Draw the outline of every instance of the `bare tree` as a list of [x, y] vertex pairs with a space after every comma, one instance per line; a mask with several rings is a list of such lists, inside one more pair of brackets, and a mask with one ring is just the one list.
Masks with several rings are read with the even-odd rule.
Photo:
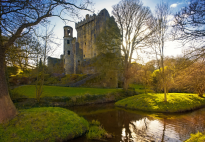
[[112, 12], [118, 26], [120, 30], [120, 33], [122, 37], [121, 46], [122, 55], [124, 56], [124, 64], [123, 62], [124, 70], [123, 76], [124, 78], [124, 84], [123, 88], [126, 90], [128, 87], [129, 80], [131, 76], [129, 72], [131, 67], [131, 61], [133, 57], [133, 53], [143, 47], [145, 42], [150, 36], [153, 32], [150, 28], [151, 24], [152, 14], [149, 8], [148, 7], [144, 7], [141, 1], [139, 0], [123, 0], [118, 3], [118, 4], [113, 6], [113, 10]]
[[[192, 45], [188, 47], [190, 47], [190, 49], [187, 55], [192, 58], [193, 58], [197, 59], [203, 57], [205, 54], [205, 39], [204, 41], [205, 35], [205, 1], [203, 0], [190, 0], [189, 4], [185, 7], [180, 10], [175, 16], [175, 24], [173, 25], [174, 29], [173, 31], [175, 39], [183, 42], [183, 44], [186, 44], [192, 42]], [[195, 43], [193, 47], [193, 42]]]
[[153, 49], [156, 56], [157, 63], [159, 70], [160, 75], [162, 79], [163, 84], [164, 96], [164, 100], [166, 103], [167, 99], [167, 85], [168, 81], [165, 74], [164, 59], [164, 54], [165, 44], [166, 36], [168, 28], [168, 23], [169, 9], [168, 4], [161, 2], [161, 3], [157, 5], [155, 13], [156, 14], [155, 19], [153, 23], [155, 25], [154, 28], [156, 28], [156, 31], [151, 41], [152, 42], [151, 45]]
[[[40, 34], [36, 35], [41, 43], [42, 44], [38, 46], [40, 47], [35, 48], [37, 49], [37, 53], [39, 50], [39, 53], [36, 54], [36, 58], [35, 58], [37, 66], [36, 68], [37, 72], [37, 77], [36, 86], [36, 98], [39, 103], [40, 100], [41, 95], [42, 97], [43, 90], [44, 80], [46, 72], [46, 61], [48, 57], [48, 54], [50, 54], [56, 49], [53, 49], [49, 43], [53, 43], [52, 47], [53, 46], [58, 45], [58, 43], [54, 43], [56, 42], [52, 41], [53, 39], [54, 32], [53, 34], [54, 26], [51, 30], [50, 28], [50, 24], [49, 27], [46, 23], [45, 27], [45, 31], [44, 29], [42, 35]], [[40, 62], [39, 60], [40, 58]]]
[[[37, 0], [5, 1], [0, 1], [0, 29], [0, 93], [0, 124], [4, 121], [9, 120], [17, 115], [17, 111], [9, 96], [8, 89], [6, 81], [5, 72], [5, 53], [8, 48], [12, 48], [12, 44], [20, 37], [27, 35], [35, 30], [35, 26], [39, 24], [46, 23], [49, 17], [56, 16], [60, 17], [60, 18], [65, 20], [66, 18], [62, 17], [63, 13], [69, 14], [70, 17], [79, 16], [79, 10], [88, 10], [87, 7], [91, 4], [89, 0], [84, 1], [84, 4], [77, 1], [74, 2], [70, 0], [44, 0], [46, 1]], [[3, 40], [3, 37], [8, 37], [8, 40], [6, 41]]]
[[192, 63], [182, 70], [179, 71], [176, 76], [175, 79], [176, 88], [181, 90], [185, 90], [189, 92], [194, 92], [198, 93], [198, 96], [202, 98], [205, 91], [205, 58], [202, 58]]

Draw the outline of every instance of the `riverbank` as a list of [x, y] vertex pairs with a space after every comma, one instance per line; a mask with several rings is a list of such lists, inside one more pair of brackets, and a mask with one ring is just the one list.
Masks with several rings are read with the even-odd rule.
[[167, 96], [167, 102], [164, 102], [164, 94], [162, 93], [157, 94], [149, 93], [147, 94], [142, 94], [126, 98], [115, 103], [116, 106], [121, 107], [132, 109], [147, 111], [154, 112], [182, 112], [189, 111], [204, 107], [205, 105], [205, 98], [198, 97], [198, 95], [197, 94], [179, 93], [169, 93]]
[[121, 89], [113, 89], [93, 88], [69, 87], [48, 86], [43, 86], [43, 93], [39, 102], [36, 100], [35, 95], [35, 86], [33, 85], [28, 85], [26, 86], [22, 86], [18, 87], [11, 91], [12, 97], [13, 102], [14, 102], [16, 107], [19, 108], [24, 108], [50, 106], [63, 106], [61, 107], [80, 105], [94, 104], [101, 103], [115, 102], [121, 99], [131, 96], [136, 95], [136, 92], [133, 90], [124, 91]]
[[0, 135], [1, 141], [9, 142], [10, 141], [14, 142], [33, 141], [63, 141], [75, 138], [80, 136], [88, 130], [89, 126], [88, 122], [83, 118], [78, 116], [78, 115], [73, 112], [63, 108], [54, 107], [41, 107], [43, 108], [39, 108], [25, 109], [19, 110], [19, 114], [13, 119], [7, 123], [3, 124], [0, 124]]

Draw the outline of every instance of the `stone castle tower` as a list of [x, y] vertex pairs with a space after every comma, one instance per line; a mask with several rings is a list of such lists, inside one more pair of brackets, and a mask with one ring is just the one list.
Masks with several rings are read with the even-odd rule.
[[82, 62], [82, 51], [83, 50], [79, 49], [79, 45], [77, 41], [76, 43], [76, 38], [73, 38], [73, 28], [69, 26], [64, 26], [64, 43], [63, 41], [64, 49], [64, 64], [65, 74], [74, 74], [79, 73], [78, 69], [78, 65], [79, 67], [81, 60]]
[[95, 46], [94, 43], [97, 36], [103, 29], [103, 25], [105, 24], [107, 19], [111, 17], [106, 9], [104, 9], [100, 11], [100, 13], [96, 16], [95, 14], [91, 16], [87, 14], [85, 19], [83, 21], [76, 23], [75, 27], [77, 31], [77, 40], [81, 49], [83, 50], [83, 59], [89, 59], [94, 57], [98, 54]]
[[74, 74], [79, 73], [92, 74], [92, 72], [90, 71], [80, 71], [80, 67], [82, 62], [85, 62], [94, 57], [98, 55], [96, 48], [94, 44], [95, 41], [98, 34], [102, 31], [103, 31], [103, 26], [106, 22], [106, 20], [111, 17], [110, 16], [107, 10], [103, 8], [98, 15], [93, 14], [92, 16], [88, 14], [87, 14], [84, 20], [79, 22], [75, 24], [75, 27], [77, 31], [77, 39], [73, 37], [73, 28], [69, 26], [64, 26], [64, 42], [63, 40], [64, 46], [64, 64], [65, 74]]

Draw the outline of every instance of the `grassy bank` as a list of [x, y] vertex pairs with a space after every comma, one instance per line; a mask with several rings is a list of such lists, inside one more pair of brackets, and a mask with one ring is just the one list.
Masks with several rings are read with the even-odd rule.
[[169, 93], [167, 96], [167, 102], [165, 102], [163, 101], [164, 97], [164, 94], [160, 93], [161, 94], [155, 94], [150, 93], [146, 94], [142, 94], [126, 98], [115, 103], [116, 106], [128, 108], [133, 109], [149, 111], [156, 112], [181, 112], [195, 109], [201, 107], [205, 105], [205, 98], [198, 97], [198, 95], [197, 94], [177, 93]]
[[136, 95], [135, 91], [133, 90], [124, 91], [121, 89], [112, 89], [92, 88], [88, 88], [72, 87], [68, 87], [48, 86], [44, 86], [43, 91], [43, 93], [41, 97], [40, 102], [37, 102], [35, 98], [35, 86], [31, 85], [27, 85], [29, 86], [21, 86], [11, 91], [12, 96], [12, 100], [14, 101], [16, 107], [19, 108], [24, 108], [37, 107], [42, 106], [40, 107], [47, 106], [70, 106], [79, 105], [94, 104], [101, 103], [112, 102], [131, 96]]
[[[107, 94], [110, 93], [115, 92], [120, 89], [112, 89], [94, 88], [90, 88], [72, 87], [68, 87], [50, 86], [44, 86], [43, 88], [43, 92], [41, 97], [63, 97], [82, 96], [86, 94], [95, 95], [103, 94]], [[35, 85], [24, 85], [26, 86], [21, 86], [16, 88], [13, 90], [12, 91], [13, 94], [18, 94], [22, 97], [31, 98], [36, 98]]]
[[195, 134], [191, 134], [191, 138], [188, 139], [184, 142], [204, 142], [205, 140], [205, 132], [201, 133], [199, 132]]
[[41, 108], [36, 108], [20, 110], [19, 115], [6, 124], [1, 124], [0, 127], [0, 141], [11, 142], [21, 142], [28, 141], [26, 142], [33, 141], [61, 141], [71, 139], [78, 136], [82, 135], [87, 130], [89, 125], [87, 121], [79, 116], [73, 112], [66, 109], [60, 108], [45, 107]]

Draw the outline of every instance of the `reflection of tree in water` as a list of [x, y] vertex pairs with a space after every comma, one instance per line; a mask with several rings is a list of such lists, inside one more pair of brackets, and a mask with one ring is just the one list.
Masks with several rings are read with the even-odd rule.
[[172, 129], [179, 137], [179, 139], [183, 141], [190, 137], [191, 132], [192, 133], [196, 133], [198, 131], [203, 132], [205, 127], [205, 122], [204, 124], [205, 116], [205, 109], [200, 109], [202, 110], [192, 112], [181, 115], [176, 116], [171, 119], [164, 119], [159, 120], [161, 124], [162, 123], [166, 123], [167, 126], [168, 124], [169, 129]]
[[[147, 117], [143, 117], [135, 119], [130, 119], [130, 115], [125, 115], [122, 117], [124, 117], [122, 121], [123, 122], [122, 135], [122, 142], [133, 142], [131, 141], [138, 142], [149, 142], [154, 141], [154, 140], [151, 134], [148, 134], [147, 132], [149, 128], [149, 124], [150, 122]], [[121, 113], [123, 113], [122, 111]]]
[[162, 138], [161, 142], [164, 142], [165, 135], [166, 125], [165, 119], [167, 118], [162, 119], [164, 120], [163, 123], [163, 129]]
[[132, 133], [132, 139], [133, 141], [142, 142], [150, 142], [154, 141], [154, 139], [151, 133], [150, 135], [148, 132], [150, 126], [150, 122], [148, 118], [146, 117], [142, 118], [141, 120], [135, 121], [131, 121], [130, 124], [130, 129]]

